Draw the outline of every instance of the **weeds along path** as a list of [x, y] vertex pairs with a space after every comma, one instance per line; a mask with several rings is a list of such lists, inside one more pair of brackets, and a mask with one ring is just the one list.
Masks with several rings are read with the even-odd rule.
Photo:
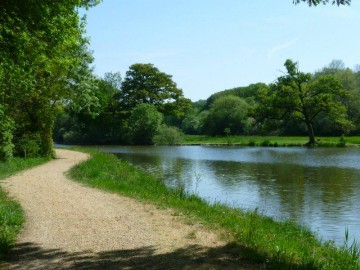
[[132, 199], [85, 187], [67, 179], [63, 174], [72, 167], [90, 157], [86, 154], [67, 150], [56, 150], [57, 159], [7, 179], [0, 184], [10, 195], [20, 202], [25, 211], [26, 221], [25, 226], [15, 246], [5, 259], [6, 263], [1, 266], [2, 269], [251, 269], [239, 257], [232, 247], [217, 239], [216, 234], [206, 231], [198, 224], [185, 225], [182, 218], [171, 214], [171, 210], [161, 210], [151, 205], [147, 205]]

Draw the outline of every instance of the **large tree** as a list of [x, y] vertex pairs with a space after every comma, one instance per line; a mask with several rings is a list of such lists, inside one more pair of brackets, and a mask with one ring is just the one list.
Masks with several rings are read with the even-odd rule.
[[250, 125], [250, 121], [248, 115], [249, 106], [245, 100], [239, 97], [230, 95], [226, 95], [216, 99], [210, 107], [209, 111], [205, 120], [204, 126], [205, 132], [211, 135], [225, 135], [225, 128], [232, 133], [238, 135], [247, 132]]
[[52, 133], [54, 114], [59, 101], [72, 98], [74, 92], [80, 84], [81, 91], [86, 92], [91, 71], [87, 68], [91, 58], [87, 50], [88, 41], [84, 36], [84, 22], [79, 17], [77, 9], [81, 7], [87, 8], [98, 3], [98, 0], [60, 0], [56, 1], [40, 0], [5, 0], [0, 2], [0, 100], [4, 112], [14, 122], [14, 139], [18, 152], [24, 150], [20, 143], [26, 141], [33, 140], [39, 143], [39, 155], [51, 155], [53, 151], [52, 142]]
[[271, 85], [269, 91], [263, 95], [263, 99], [265, 106], [261, 111], [266, 114], [268, 118], [274, 118], [288, 120], [300, 120], [306, 125], [309, 138], [308, 145], [313, 145], [316, 143], [314, 129], [314, 121], [321, 115], [327, 115], [331, 121], [341, 125], [344, 129], [350, 126], [350, 122], [347, 119], [346, 112], [346, 108], [341, 101], [346, 94], [340, 81], [334, 75], [326, 75], [313, 78], [310, 74], [299, 71], [297, 63], [290, 60], [286, 60], [285, 65], [287, 72], [285, 75], [279, 77], [275, 83]]
[[129, 120], [129, 126], [128, 130], [129, 134], [129, 140], [132, 144], [143, 145], [153, 144], [153, 138], [160, 128], [163, 120], [163, 115], [159, 112], [157, 110], [154, 105], [142, 103], [136, 106], [131, 112]]
[[176, 83], [172, 80], [172, 76], [162, 72], [152, 64], [133, 64], [126, 73], [125, 79], [122, 83], [121, 91], [119, 97], [120, 104], [124, 110], [129, 111], [136, 106], [142, 103], [153, 104], [157, 109], [157, 110], [165, 115], [173, 115], [179, 117], [183, 117], [187, 109], [190, 108], [191, 104], [190, 100], [184, 98], [182, 90], [177, 87]]

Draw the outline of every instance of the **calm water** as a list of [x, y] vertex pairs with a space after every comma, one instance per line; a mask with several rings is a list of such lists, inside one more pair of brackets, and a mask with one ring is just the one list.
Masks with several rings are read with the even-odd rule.
[[229, 147], [179, 146], [177, 147], [101, 147], [100, 150], [115, 153], [121, 158], [163, 179], [169, 187], [183, 187], [188, 191], [196, 193], [211, 202], [222, 202], [226, 204], [251, 210], [257, 208], [261, 213], [279, 219], [291, 219], [312, 229], [324, 240], [333, 240], [338, 244], [343, 244], [345, 233], [345, 228], [349, 227], [350, 235], [360, 241], [360, 149], [317, 149], [295, 148], [263, 148]]

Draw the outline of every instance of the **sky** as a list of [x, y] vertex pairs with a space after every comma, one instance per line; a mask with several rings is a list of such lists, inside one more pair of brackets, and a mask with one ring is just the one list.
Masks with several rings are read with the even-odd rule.
[[332, 5], [309, 7], [305, 4], [294, 5], [291, 0], [254, 0], [248, 1], [238, 0], [104, 0], [100, 4], [86, 11], [87, 21], [86, 31], [90, 39], [90, 48], [93, 52], [95, 73], [102, 78], [105, 72], [120, 72], [123, 78], [131, 65], [137, 63], [151, 63], [161, 71], [171, 75], [177, 86], [183, 90], [184, 96], [194, 101], [207, 98], [212, 94], [223, 90], [259, 82], [272, 83], [285, 72], [284, 63], [288, 58], [298, 62], [300, 71], [313, 72], [327, 66], [333, 59], [342, 60], [349, 69], [360, 64], [360, 1], [353, 0], [351, 6], [336, 7]]

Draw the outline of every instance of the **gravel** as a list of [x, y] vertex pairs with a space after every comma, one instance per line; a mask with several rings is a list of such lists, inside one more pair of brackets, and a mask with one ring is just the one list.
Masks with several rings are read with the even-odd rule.
[[158, 209], [154, 206], [129, 198], [83, 186], [66, 178], [64, 173], [77, 164], [89, 158], [87, 154], [68, 150], [56, 149], [57, 158], [47, 163], [20, 173], [1, 182], [1, 186], [22, 205], [25, 212], [26, 222], [15, 246], [6, 257], [2, 269], [250, 269], [250, 266], [242, 262], [238, 253], [239, 247], [234, 252], [234, 246], [221, 241], [216, 233], [205, 230], [201, 224], [186, 224], [186, 218], [175, 215], [171, 209]]

